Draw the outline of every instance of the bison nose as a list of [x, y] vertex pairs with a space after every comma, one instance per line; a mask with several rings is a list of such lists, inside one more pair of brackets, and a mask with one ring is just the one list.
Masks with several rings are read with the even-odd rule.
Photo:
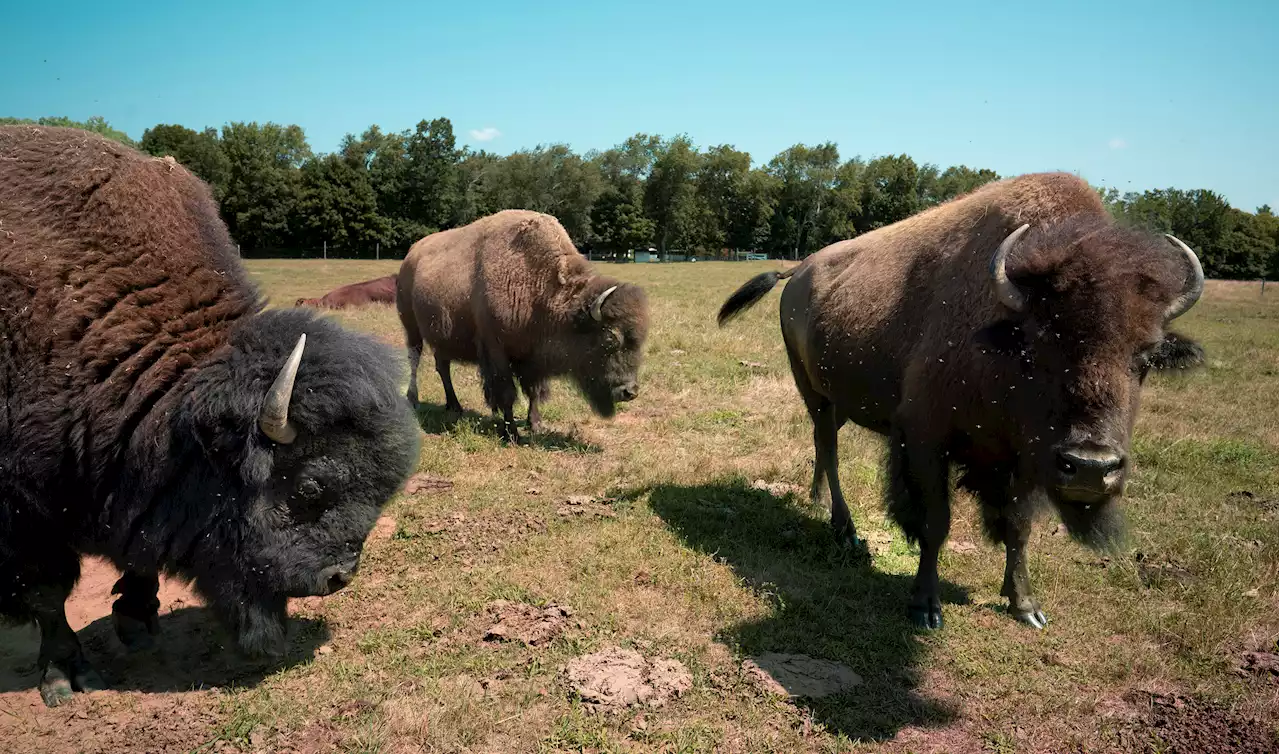
[[355, 557], [347, 561], [327, 567], [321, 571], [320, 579], [324, 586], [323, 594], [331, 594], [340, 590], [350, 583], [358, 569], [359, 558]]
[[1086, 495], [1109, 495], [1117, 492], [1123, 481], [1126, 461], [1123, 455], [1110, 448], [1071, 447], [1057, 451], [1056, 466], [1060, 490], [1069, 496], [1073, 493], [1082, 493]]
[[619, 401], [625, 402], [633, 400], [637, 397], [639, 390], [638, 386], [635, 382], [631, 382], [614, 389], [615, 399]]

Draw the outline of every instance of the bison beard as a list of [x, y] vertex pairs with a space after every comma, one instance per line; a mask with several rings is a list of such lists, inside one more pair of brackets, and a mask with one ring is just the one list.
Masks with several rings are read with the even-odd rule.
[[380, 508], [400, 486], [417, 458], [418, 430], [399, 392], [397, 363], [388, 348], [306, 311], [262, 311], [261, 299], [245, 274], [206, 187], [183, 168], [70, 128], [0, 128], [0, 222], [12, 234], [0, 253], [0, 330], [0, 545], [0, 615], [40, 625], [40, 691], [46, 704], [57, 705], [76, 692], [103, 687], [66, 620], [64, 602], [78, 578], [81, 555], [105, 556], [121, 570], [112, 614], [119, 637], [130, 648], [148, 643], [159, 627], [157, 591], [160, 572], [191, 580], [250, 654], [277, 656], [285, 651], [287, 598], [330, 593], [349, 582]]
[[780, 279], [791, 278], [780, 300], [780, 323], [795, 382], [814, 422], [815, 459], [812, 497], [830, 493], [831, 522], [838, 536], [856, 545], [856, 533], [839, 485], [836, 442], [839, 426], [849, 420], [888, 437], [887, 509], [909, 539], [920, 544], [920, 562], [907, 613], [917, 627], [938, 628], [942, 622], [937, 564], [951, 520], [949, 475], [952, 465], [965, 469], [960, 484], [978, 497], [987, 535], [1007, 548], [1003, 593], [1015, 618], [1040, 629], [1046, 620], [1031, 590], [1026, 551], [1033, 518], [1046, 505], [1054, 506], [1073, 538], [1095, 549], [1113, 547], [1122, 539], [1124, 526], [1119, 501], [1130, 464], [1128, 450], [1143, 380], [1150, 370], [1190, 368], [1204, 360], [1199, 345], [1165, 329], [1200, 298], [1204, 277], [1194, 253], [1175, 237], [1156, 238], [1115, 227], [1092, 188], [1072, 175], [1044, 173], [1000, 181], [889, 227], [820, 250], [794, 269], [757, 275], [731, 295], [717, 315], [721, 326], [763, 298]]

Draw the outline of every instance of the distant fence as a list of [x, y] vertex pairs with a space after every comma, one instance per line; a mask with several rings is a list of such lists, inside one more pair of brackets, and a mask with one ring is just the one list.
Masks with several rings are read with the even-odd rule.
[[[308, 247], [236, 248], [243, 259], [348, 260], [402, 260], [409, 247], [392, 247], [379, 245], [370, 247], [348, 248], [324, 245], [319, 248]], [[616, 252], [588, 248], [579, 250], [590, 260], [600, 262], [631, 263], [685, 262], [698, 261], [764, 261], [770, 258], [762, 252], [740, 251], [724, 251], [718, 254], [690, 253], [683, 251], [669, 251], [663, 260], [658, 252], [638, 250]]]

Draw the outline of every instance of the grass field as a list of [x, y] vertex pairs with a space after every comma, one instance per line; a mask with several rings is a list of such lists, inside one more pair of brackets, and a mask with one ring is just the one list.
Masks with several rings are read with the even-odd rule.
[[[1179, 328], [1204, 342], [1208, 367], [1190, 375], [1150, 379], [1133, 449], [1137, 464], [1127, 498], [1132, 540], [1126, 552], [1106, 559], [1057, 535], [1054, 520], [1040, 521], [1032, 541], [1031, 574], [1051, 624], [1039, 633], [1007, 618], [1000, 595], [1004, 553], [981, 538], [972, 501], [961, 495], [943, 564], [945, 629], [927, 636], [912, 631], [904, 615], [916, 554], [881, 512], [881, 440], [852, 425], [841, 432], [841, 474], [854, 519], [874, 554], [870, 566], [850, 561], [828, 532], [827, 513], [804, 500], [812, 463], [810, 425], [790, 377], [776, 322], [777, 292], [731, 327], [716, 329], [714, 311], [737, 284], [777, 263], [602, 265], [601, 271], [646, 286], [654, 310], [640, 397], [610, 422], [595, 418], [567, 383], [556, 383], [544, 416], [550, 431], [525, 447], [503, 446], [484, 408], [474, 368], [454, 365], [459, 397], [474, 413], [449, 422], [438, 378], [424, 367], [421, 471], [453, 481], [453, 488], [397, 497], [387, 509], [395, 529], [370, 540], [356, 583], [332, 598], [303, 601], [297, 662], [259, 680], [178, 695], [177, 705], [201, 705], [201, 738], [212, 750], [469, 751], [952, 751], [1178, 751], [1150, 721], [1161, 704], [1194, 711], [1215, 724], [1276, 730], [1276, 676], [1238, 669], [1247, 652], [1275, 653], [1277, 641], [1277, 300], [1275, 286], [1213, 282]], [[683, 662], [693, 673], [693, 687], [663, 708], [594, 714], [570, 695], [559, 669], [574, 656], [615, 645]], [[851, 692], [811, 702], [778, 700], [743, 677], [742, 659], [765, 651], [800, 652], [845, 663], [864, 680]], [[279, 305], [396, 270], [396, 263], [256, 261], [249, 264], [253, 276]], [[566, 632], [539, 646], [483, 641], [487, 605], [496, 599], [571, 607]], [[395, 312], [385, 307], [335, 313], [342, 322], [401, 345]], [[601, 502], [566, 507], [569, 496], [590, 496]]]

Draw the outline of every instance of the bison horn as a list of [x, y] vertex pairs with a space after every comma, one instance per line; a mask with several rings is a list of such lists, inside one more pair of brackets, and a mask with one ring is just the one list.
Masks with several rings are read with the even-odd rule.
[[1025, 294], [1007, 277], [1006, 268], [1006, 260], [1009, 253], [1018, 240], [1029, 228], [1029, 224], [1024, 224], [1009, 235], [1000, 245], [996, 251], [990, 263], [990, 276], [992, 287], [998, 301], [1010, 310], [1017, 312], [1024, 311], [1026, 306]]
[[305, 347], [306, 337], [305, 332], [300, 337], [295, 347], [271, 387], [262, 406], [259, 419], [259, 426], [266, 436], [280, 444], [290, 444], [296, 439], [297, 431], [288, 421], [288, 413], [295, 380]]
[[593, 302], [590, 309], [591, 318], [598, 322], [602, 321], [602, 313], [601, 308], [604, 302], [619, 286], [614, 285], [601, 293]]
[[1187, 264], [1189, 275], [1182, 292], [1167, 308], [1165, 314], [1165, 321], [1169, 322], [1185, 313], [1198, 301], [1202, 294], [1204, 286], [1204, 276], [1202, 266], [1193, 250], [1173, 235], [1165, 234], [1166, 238], [1180, 250]]

